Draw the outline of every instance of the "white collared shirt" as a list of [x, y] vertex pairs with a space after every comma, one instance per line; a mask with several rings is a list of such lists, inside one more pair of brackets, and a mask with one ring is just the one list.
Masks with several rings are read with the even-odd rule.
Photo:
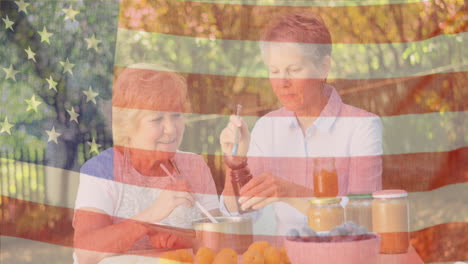
[[[306, 131], [304, 135], [294, 113], [284, 108], [273, 111], [258, 120], [252, 131], [248, 155], [248, 164], [253, 176], [257, 176], [264, 172], [269, 172], [274, 175], [308, 188], [313, 189], [313, 180], [314, 160], [328, 158], [333, 160], [338, 174], [339, 195], [344, 196], [351, 193], [369, 193], [381, 189], [382, 159], [382, 127], [380, 119], [375, 115], [358, 108], [343, 104], [340, 97], [333, 87], [327, 86], [331, 91], [328, 102], [322, 111], [320, 115]], [[307, 217], [302, 214], [284, 202], [275, 202], [273, 206], [276, 222], [276, 235], [284, 235], [291, 228], [299, 228], [306, 224]], [[223, 212], [228, 214], [226, 208], [222, 208]], [[225, 207], [222, 199], [221, 207]]]

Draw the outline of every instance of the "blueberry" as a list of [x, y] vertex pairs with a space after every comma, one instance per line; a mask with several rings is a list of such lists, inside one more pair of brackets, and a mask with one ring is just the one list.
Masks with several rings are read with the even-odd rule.
[[342, 236], [346, 236], [350, 235], [350, 233], [347, 229], [343, 228], [342, 227], [341, 232]]
[[330, 236], [334, 237], [339, 236], [341, 236], [347, 231], [343, 228], [338, 226], [334, 228], [329, 232], [329, 233]]
[[310, 237], [315, 236], [318, 234], [315, 231], [308, 226], [306, 226], [302, 228], [300, 234], [301, 232], [301, 236]]
[[354, 234], [359, 235], [367, 234], [367, 229], [365, 227], [361, 226], [362, 227], [358, 227], [357, 230], [356, 228]]
[[346, 222], [346, 223], [342, 225], [344, 229], [346, 229], [348, 233], [349, 234], [353, 234], [354, 232], [358, 227], [354, 222]]
[[287, 231], [286, 237], [289, 241], [290, 240], [294, 241], [300, 238], [300, 234], [298, 230], [296, 229], [291, 229]]

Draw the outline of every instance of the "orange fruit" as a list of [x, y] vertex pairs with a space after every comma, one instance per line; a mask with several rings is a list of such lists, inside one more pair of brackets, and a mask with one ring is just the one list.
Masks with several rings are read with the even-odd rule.
[[203, 247], [197, 251], [195, 258], [197, 263], [198, 264], [211, 264], [213, 261], [215, 257], [215, 252], [209, 248]]
[[237, 264], [237, 253], [232, 249], [228, 248], [224, 248], [217, 254], [212, 263], [213, 264]]
[[193, 258], [192, 252], [191, 254], [188, 250], [182, 249], [176, 251], [178, 255], [179, 259], [182, 263], [193, 263], [194, 259]]
[[280, 264], [281, 262], [281, 255], [280, 251], [276, 248], [272, 246], [266, 248], [264, 252], [265, 264]]
[[280, 251], [281, 259], [281, 263], [284, 264], [291, 264], [291, 261], [290, 261], [286, 251], [285, 247], [283, 246]]
[[256, 250], [247, 250], [242, 256], [242, 263], [245, 264], [266, 264], [264, 256], [259, 252]]
[[158, 261], [158, 264], [181, 264], [179, 255], [177, 251], [166, 251], [168, 252], [164, 252], [160, 257]]
[[263, 255], [266, 248], [270, 247], [271, 245], [266, 241], [258, 241], [253, 243], [249, 246], [248, 250], [256, 250], [262, 254]]

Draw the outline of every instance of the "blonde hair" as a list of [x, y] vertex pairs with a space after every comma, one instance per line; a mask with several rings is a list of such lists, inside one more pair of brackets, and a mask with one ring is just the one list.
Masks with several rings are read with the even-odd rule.
[[131, 136], [135, 131], [140, 120], [144, 117], [156, 111], [171, 112], [190, 112], [190, 104], [187, 98], [187, 87], [185, 79], [180, 75], [157, 66], [148, 64], [138, 64], [124, 69], [121, 73], [119, 73], [113, 87], [112, 108], [112, 127], [114, 144], [126, 146], [130, 143]]

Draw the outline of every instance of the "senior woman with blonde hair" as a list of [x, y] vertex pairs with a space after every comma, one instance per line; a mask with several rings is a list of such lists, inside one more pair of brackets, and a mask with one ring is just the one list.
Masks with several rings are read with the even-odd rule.
[[[191, 110], [187, 98], [187, 87], [184, 78], [177, 74], [144, 65], [138, 65], [126, 69], [119, 74], [113, 88], [113, 124], [114, 148], [107, 149], [84, 164], [80, 172], [80, 183], [76, 201], [73, 225], [75, 229], [74, 246], [76, 263], [97, 263], [105, 257], [131, 250], [154, 248], [176, 248], [191, 247], [191, 241], [172, 234], [152, 231], [143, 223], [157, 223], [190, 229], [192, 220], [202, 216], [193, 204], [196, 199], [208, 210], [215, 214], [218, 210], [218, 200], [215, 186], [208, 167], [201, 156], [178, 151], [184, 132], [184, 114]], [[165, 167], [174, 176], [170, 178], [161, 167]]]
[[[233, 115], [220, 136], [220, 141], [223, 151], [231, 163], [247, 164], [254, 177], [239, 191], [242, 198], [234, 197], [229, 173], [225, 174], [227, 178], [221, 204], [222, 210], [225, 214], [237, 214], [241, 208], [257, 210], [272, 203], [277, 222], [277, 234], [284, 235], [291, 228], [297, 228], [306, 225], [306, 213], [309, 203], [304, 197], [314, 197], [313, 170], [320, 166], [335, 167], [337, 174], [337, 192], [338, 196], [369, 193], [381, 189], [382, 153], [380, 120], [376, 115], [343, 103], [335, 88], [326, 83], [331, 63], [332, 40], [329, 30], [319, 16], [305, 12], [283, 14], [271, 21], [263, 32], [260, 43], [263, 60], [269, 70], [269, 79], [274, 93], [283, 107], [269, 113], [258, 120], [250, 134], [246, 123]], [[238, 142], [238, 158], [230, 157], [237, 132], [240, 136]]]

